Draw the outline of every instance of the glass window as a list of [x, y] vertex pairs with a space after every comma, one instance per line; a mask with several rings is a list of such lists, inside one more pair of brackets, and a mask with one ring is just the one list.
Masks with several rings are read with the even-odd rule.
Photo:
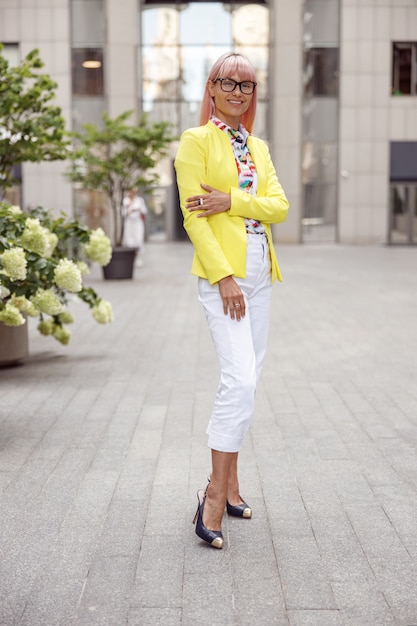
[[19, 53], [19, 48], [17, 44], [2, 44], [3, 46], [1, 53], [4, 58], [8, 61], [9, 65], [14, 67], [18, 65], [20, 60]]
[[87, 45], [96, 46], [100, 44], [104, 45], [105, 41], [105, 21], [103, 5], [103, 0], [72, 0], [71, 7], [72, 43], [76, 45]]
[[102, 96], [104, 92], [103, 52], [102, 48], [72, 48], [72, 94], [78, 96]]
[[234, 46], [267, 46], [269, 42], [269, 12], [267, 8], [256, 4], [251, 4], [246, 6], [242, 6], [236, 9], [233, 13], [232, 27], [233, 39]]
[[322, 241], [334, 241], [336, 237], [337, 213], [338, 153], [339, 41], [339, 24], [340, 2], [335, 0], [305, 0], [304, 9], [304, 60], [303, 143], [302, 166], [303, 200], [302, 237], [303, 242]]
[[101, 127], [102, 121], [102, 115], [105, 110], [105, 102], [104, 98], [98, 97], [93, 97], [74, 97], [72, 103], [72, 110], [73, 130], [80, 131], [82, 127], [82, 125], [91, 123]]
[[232, 13], [223, 7], [223, 3], [213, 3], [205, 2], [199, 3], [191, 2], [180, 14], [179, 30], [181, 43], [183, 46], [196, 45], [206, 45], [206, 46], [222, 44], [231, 46], [232, 40]]
[[144, 106], [144, 110], [151, 110], [153, 101], [167, 100], [171, 101], [176, 100], [181, 97], [182, 80], [180, 74], [178, 54], [179, 51], [177, 47], [154, 46], [145, 46], [142, 51], [142, 94]]
[[407, 184], [392, 184], [390, 191], [390, 221], [389, 242], [395, 244], [408, 244], [417, 243], [417, 186], [412, 183]]
[[394, 42], [392, 49], [392, 95], [417, 95], [417, 42]]
[[333, 99], [309, 98], [304, 101], [303, 112], [303, 132], [305, 141], [328, 142], [336, 142], [338, 135], [338, 103], [337, 99]]
[[335, 0], [305, 0], [304, 23], [304, 42], [307, 47], [313, 41], [315, 45], [328, 46], [337, 46], [339, 39], [339, 11], [340, 13], [339, 1]]
[[208, 48], [207, 46], [188, 46], [181, 49], [181, 62], [183, 70], [183, 100], [190, 102], [196, 102], [200, 104], [206, 83], [208, 68], [210, 68], [220, 55], [230, 50], [230, 46], [212, 46]]
[[178, 10], [166, 7], [161, 8], [151, 9], [144, 10], [141, 15], [142, 25], [142, 36], [141, 40], [143, 45], [170, 46], [178, 44]]
[[[267, 98], [269, 23], [269, 10], [258, 3], [192, 2], [185, 4], [165, 2], [156, 7], [147, 2], [141, 14], [142, 41], [141, 58], [141, 81], [142, 107], [152, 119], [175, 119], [174, 130], [181, 133], [185, 128], [198, 124], [200, 104], [208, 72], [217, 58], [222, 54], [233, 49], [248, 56], [254, 65], [258, 76], [258, 108]], [[261, 115], [257, 125], [266, 131], [265, 115]], [[170, 117], [163, 117], [164, 112]]]
[[304, 51], [304, 87], [306, 96], [324, 96], [337, 97], [339, 89], [339, 52], [338, 48], [313, 47]]

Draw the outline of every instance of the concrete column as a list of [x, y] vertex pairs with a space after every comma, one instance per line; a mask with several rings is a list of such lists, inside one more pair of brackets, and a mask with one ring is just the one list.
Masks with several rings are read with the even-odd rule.
[[138, 59], [139, 23], [137, 0], [106, 0], [107, 32], [106, 61], [106, 75], [107, 109], [110, 116], [114, 117], [127, 110], [138, 111]]
[[301, 130], [302, 108], [302, 38], [303, 34], [302, 15], [302, 0], [277, 0], [271, 4], [271, 24], [270, 95], [271, 153], [280, 181], [284, 188], [290, 202], [290, 210], [286, 223], [274, 227], [274, 235], [279, 242], [295, 243], [300, 241], [300, 230], [302, 201], [301, 166]]

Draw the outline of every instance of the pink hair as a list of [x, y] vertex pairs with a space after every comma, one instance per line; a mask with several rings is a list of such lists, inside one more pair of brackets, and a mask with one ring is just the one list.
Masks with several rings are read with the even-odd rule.
[[[235, 74], [241, 80], [246, 80], [256, 82], [256, 76], [254, 68], [250, 61], [244, 56], [238, 53], [225, 53], [215, 62], [209, 74], [202, 100], [200, 115], [200, 125], [205, 125], [214, 113], [214, 102], [208, 90], [208, 84], [211, 80], [213, 82], [218, 78], [232, 78]], [[255, 88], [251, 102], [248, 109], [242, 117], [241, 122], [248, 132], [252, 132], [255, 118], [257, 102], [257, 90]]]

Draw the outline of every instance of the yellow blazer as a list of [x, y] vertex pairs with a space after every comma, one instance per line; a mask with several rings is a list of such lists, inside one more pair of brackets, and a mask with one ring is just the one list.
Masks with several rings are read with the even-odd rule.
[[[271, 278], [282, 280], [273, 244], [270, 224], [283, 222], [287, 217], [289, 203], [279, 182], [266, 143], [252, 135], [248, 139], [248, 146], [257, 171], [258, 182], [257, 195], [253, 196], [239, 188], [238, 175], [233, 149], [227, 134], [210, 121], [206, 125], [184, 131], [181, 137], [175, 161], [175, 166], [180, 197], [180, 203], [184, 218], [184, 227], [194, 247], [194, 256], [191, 270], [192, 274], [208, 279], [211, 284], [217, 283], [222, 278], [231, 275], [242, 278], [246, 276], [246, 247], [247, 241], [244, 217], [260, 220], [264, 226], [268, 238], [271, 263]], [[204, 183], [218, 190], [231, 194], [231, 210], [203, 218], [197, 218], [197, 212], [190, 212], [185, 206], [188, 197], [205, 193], [199, 183]]]

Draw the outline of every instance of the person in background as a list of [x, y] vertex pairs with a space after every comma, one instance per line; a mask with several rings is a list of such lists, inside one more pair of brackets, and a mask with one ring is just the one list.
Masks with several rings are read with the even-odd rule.
[[271, 224], [283, 222], [287, 215], [289, 203], [279, 182], [266, 143], [251, 135], [255, 117], [257, 100], [257, 82], [254, 68], [248, 59], [241, 54], [227, 53], [217, 60], [209, 73], [201, 105], [200, 126], [185, 131], [181, 137], [175, 163], [184, 226], [195, 249], [191, 272], [198, 277], [199, 299], [203, 306], [220, 366], [220, 377], [211, 417], [207, 429], [212, 465], [208, 487], [197, 492], [196, 534], [215, 548], [222, 548], [224, 542], [221, 525], [225, 508], [229, 515], [245, 518], [252, 517], [252, 509], [240, 495], [238, 475], [238, 455], [252, 419], [256, 387], [266, 352], [272, 283], [277, 279], [282, 280], [272, 240]]
[[122, 207], [122, 214], [124, 218], [123, 245], [137, 250], [135, 262], [137, 267], [143, 266], [143, 255], [145, 228], [145, 220], [148, 212], [146, 204], [143, 198], [137, 194], [135, 190], [128, 190], [128, 194], [124, 197]]

